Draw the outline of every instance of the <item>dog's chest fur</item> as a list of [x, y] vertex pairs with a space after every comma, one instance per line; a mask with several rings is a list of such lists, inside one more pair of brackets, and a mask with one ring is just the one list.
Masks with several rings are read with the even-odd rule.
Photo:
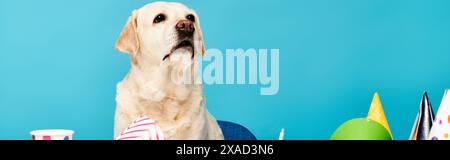
[[115, 133], [125, 129], [127, 125], [140, 116], [148, 116], [154, 119], [164, 132], [166, 139], [208, 139], [208, 125], [206, 121], [209, 121], [208, 114], [204, 106], [204, 99], [201, 86], [172, 86], [165, 84], [164, 86], [169, 88], [156, 88], [160, 85], [155, 82], [149, 81], [144, 84], [136, 81], [131, 81], [128, 77], [117, 85], [117, 95], [116, 99], [117, 103], [116, 117], [116, 121], [122, 121], [117, 124]]

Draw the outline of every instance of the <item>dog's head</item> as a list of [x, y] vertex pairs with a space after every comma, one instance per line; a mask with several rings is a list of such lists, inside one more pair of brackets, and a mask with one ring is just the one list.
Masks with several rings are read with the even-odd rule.
[[158, 65], [162, 63], [171, 63], [172, 59], [182, 57], [183, 61], [193, 61], [196, 55], [201, 55], [205, 53], [205, 50], [198, 16], [194, 11], [179, 3], [167, 2], [156, 2], [147, 5], [137, 10], [133, 11], [118, 39], [115, 46], [117, 50], [131, 55], [133, 65], [146, 64], [151, 64]]

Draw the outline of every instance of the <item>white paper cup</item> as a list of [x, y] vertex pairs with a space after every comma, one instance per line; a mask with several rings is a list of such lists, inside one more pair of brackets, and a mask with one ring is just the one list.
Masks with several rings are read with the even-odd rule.
[[32, 140], [72, 140], [73, 135], [74, 131], [70, 130], [58, 129], [47, 129], [45, 130], [39, 130], [31, 131], [30, 133], [32, 136]]

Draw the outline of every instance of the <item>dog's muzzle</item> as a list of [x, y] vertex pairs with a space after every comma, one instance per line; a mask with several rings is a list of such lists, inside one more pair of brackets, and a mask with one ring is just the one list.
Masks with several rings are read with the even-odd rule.
[[194, 51], [193, 36], [195, 29], [194, 24], [192, 21], [186, 20], [181, 20], [176, 24], [175, 28], [177, 32], [178, 38], [178, 43], [171, 49], [169, 54], [168, 54], [163, 57], [163, 61], [168, 58], [169, 58], [172, 53], [176, 50], [182, 48], [187, 48], [191, 50], [192, 58], [194, 58]]

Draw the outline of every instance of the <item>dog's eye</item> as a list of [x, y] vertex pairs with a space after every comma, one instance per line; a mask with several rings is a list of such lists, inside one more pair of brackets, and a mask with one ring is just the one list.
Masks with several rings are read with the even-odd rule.
[[191, 14], [190, 14], [186, 16], [186, 19], [191, 20], [189, 21], [195, 22], [195, 16], [194, 16]]
[[166, 18], [167, 17], [163, 14], [158, 14], [154, 19], [153, 23], [159, 23], [165, 20]]

